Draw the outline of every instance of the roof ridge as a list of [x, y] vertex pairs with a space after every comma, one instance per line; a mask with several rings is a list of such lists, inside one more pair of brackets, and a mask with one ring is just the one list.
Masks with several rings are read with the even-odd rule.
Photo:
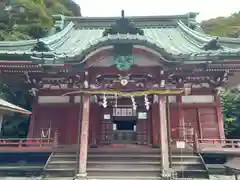
[[[189, 13], [181, 14], [162, 15], [143, 16], [124, 16], [127, 18], [131, 20], [132, 19], [142, 19], [140, 20], [145, 19], [147, 20], [152, 19], [159, 19], [164, 18], [168, 19], [175, 18], [173, 19], [184, 18], [197, 18], [195, 17], [199, 14], [198, 13], [190, 12]], [[83, 16], [65, 16], [65, 20], [77, 19], [81, 20], [79, 19], [84, 19], [88, 20], [86, 19], [93, 20], [91, 19], [106, 20], [116, 20], [120, 18], [119, 16], [113, 16], [99, 17]]]

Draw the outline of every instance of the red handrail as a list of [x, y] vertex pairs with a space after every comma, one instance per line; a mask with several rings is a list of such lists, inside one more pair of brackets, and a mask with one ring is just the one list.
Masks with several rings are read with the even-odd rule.
[[198, 143], [201, 144], [214, 144], [219, 145], [223, 148], [240, 148], [240, 139], [228, 139], [212, 138], [200, 138], [199, 140], [198, 138]]
[[35, 147], [40, 147], [53, 146], [54, 142], [54, 138], [0, 138], [0, 149], [2, 145], [3, 146], [5, 147], [8, 146], [15, 146], [19, 147], [19, 148], [28, 146]]

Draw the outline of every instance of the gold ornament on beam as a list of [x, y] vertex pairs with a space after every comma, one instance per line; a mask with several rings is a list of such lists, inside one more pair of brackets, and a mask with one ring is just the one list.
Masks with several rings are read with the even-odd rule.
[[126, 79], [122, 79], [120, 82], [122, 86], [126, 86], [128, 84], [128, 80]]

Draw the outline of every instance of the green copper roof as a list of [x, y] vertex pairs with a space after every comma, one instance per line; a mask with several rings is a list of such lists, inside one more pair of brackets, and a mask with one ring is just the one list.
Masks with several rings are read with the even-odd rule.
[[67, 17], [63, 19], [75, 21], [67, 24], [63, 30], [51, 36], [45, 38], [41, 38], [39, 41], [45, 44], [49, 50], [48, 52], [40, 52], [32, 51], [38, 40], [31, 40], [12, 42], [0, 42], [0, 53], [3, 54], [29, 55], [34, 60], [45, 60], [45, 63], [52, 63], [52, 61], [59, 63], [69, 60], [71, 61], [75, 59], [75, 56], [79, 60], [93, 50], [106, 45], [110, 45], [117, 42], [131, 42], [135, 44], [139, 44], [151, 47], [160, 52], [166, 59], [175, 60], [179, 59], [184, 60], [203, 60], [212, 57], [219, 58], [229, 56], [240, 56], [240, 39], [222, 37], [219, 39], [222, 49], [216, 50], [204, 50], [203, 46], [214, 38], [216, 38], [197, 31], [195, 31], [188, 27], [188, 16], [192, 22], [195, 14], [188, 14], [182, 16], [150, 17], [134, 17], [133, 20], [144, 31], [144, 35], [119, 34], [113, 35], [103, 36], [104, 30], [110, 26], [117, 19], [111, 18], [107, 19], [101, 18], [81, 18]]

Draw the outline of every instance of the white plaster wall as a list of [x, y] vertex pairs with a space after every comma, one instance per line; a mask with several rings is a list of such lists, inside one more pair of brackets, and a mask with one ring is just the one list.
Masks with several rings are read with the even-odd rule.
[[197, 103], [211, 103], [215, 101], [215, 99], [213, 95], [190, 95], [188, 96], [182, 96], [182, 102], [186, 104]]

